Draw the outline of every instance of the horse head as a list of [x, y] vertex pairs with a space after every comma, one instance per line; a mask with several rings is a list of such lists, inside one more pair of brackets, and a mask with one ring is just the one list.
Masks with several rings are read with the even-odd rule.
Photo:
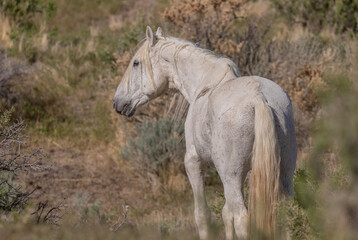
[[152, 99], [160, 95], [168, 86], [168, 80], [164, 69], [159, 58], [157, 45], [159, 40], [164, 40], [162, 30], [159, 28], [154, 36], [152, 29], [148, 26], [146, 30], [146, 39], [131, 60], [121, 81], [117, 88], [113, 101], [113, 108], [119, 113], [129, 117], [133, 115], [138, 107], [146, 103]]

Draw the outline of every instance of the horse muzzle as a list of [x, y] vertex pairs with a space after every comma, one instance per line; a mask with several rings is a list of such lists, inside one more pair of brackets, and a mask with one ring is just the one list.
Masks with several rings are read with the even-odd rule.
[[131, 102], [120, 101], [115, 99], [113, 101], [113, 107], [117, 113], [121, 114], [122, 115], [126, 115], [124, 116], [129, 117], [133, 116], [136, 110], [135, 107], [133, 107]]

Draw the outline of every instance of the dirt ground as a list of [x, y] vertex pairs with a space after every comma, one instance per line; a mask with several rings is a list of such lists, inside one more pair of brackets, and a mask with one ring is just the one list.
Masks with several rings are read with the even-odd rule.
[[47, 169], [29, 174], [26, 179], [29, 186], [39, 186], [40, 190], [36, 192], [36, 199], [43, 201], [49, 200], [49, 205], [55, 205], [63, 201], [66, 207], [74, 207], [79, 204], [88, 206], [93, 205], [100, 206], [105, 213], [111, 213], [120, 212], [123, 205], [128, 205], [134, 209], [144, 209], [148, 207], [148, 200], [142, 185], [128, 165], [119, 159], [118, 150], [110, 147], [101, 147], [87, 151], [63, 148], [58, 144], [54, 143], [50, 143], [47, 150], [47, 158], [44, 162], [51, 166]]

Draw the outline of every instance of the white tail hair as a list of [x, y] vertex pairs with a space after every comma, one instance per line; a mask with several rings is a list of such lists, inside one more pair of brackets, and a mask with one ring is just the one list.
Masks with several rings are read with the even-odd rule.
[[274, 118], [271, 108], [267, 104], [264, 98], [261, 96], [256, 103], [255, 108], [255, 138], [253, 147], [252, 164], [252, 169], [250, 178], [249, 203], [250, 231], [250, 239], [274, 239], [276, 227], [276, 210], [279, 199], [280, 189], [279, 177], [280, 175], [280, 149], [277, 137]]

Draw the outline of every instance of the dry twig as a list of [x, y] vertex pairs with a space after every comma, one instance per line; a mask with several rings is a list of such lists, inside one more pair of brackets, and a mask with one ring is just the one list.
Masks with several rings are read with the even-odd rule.
[[120, 215], [116, 223], [111, 227], [111, 231], [115, 232], [119, 230], [123, 225], [126, 221], [128, 212], [130, 207], [128, 206], [130, 205], [124, 205], [123, 208], [123, 212], [121, 217]]

